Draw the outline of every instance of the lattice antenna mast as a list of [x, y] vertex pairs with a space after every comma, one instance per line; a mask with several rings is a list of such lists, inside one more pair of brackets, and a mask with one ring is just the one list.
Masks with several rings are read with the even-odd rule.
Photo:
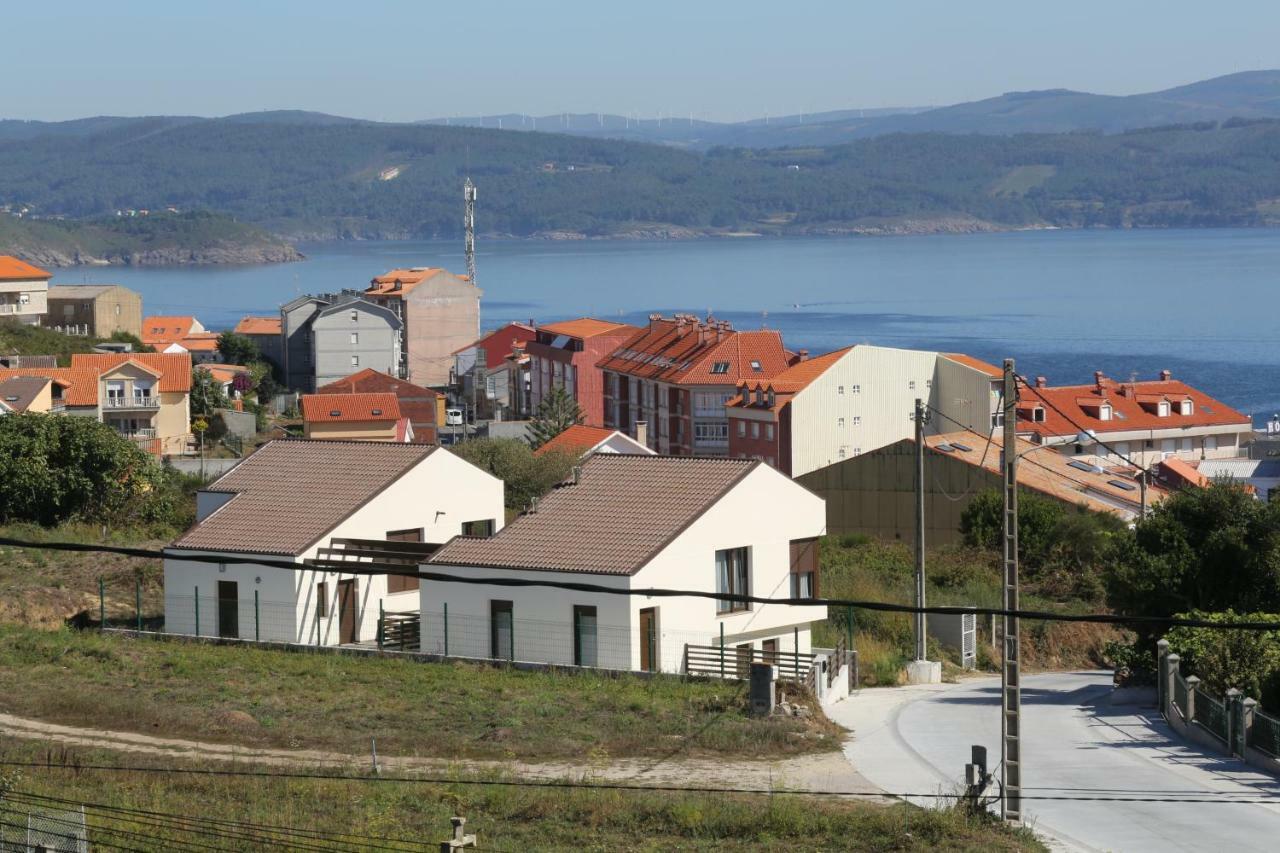
[[472, 284], [476, 285], [475, 242], [475, 219], [476, 187], [468, 176], [464, 183], [464, 215], [465, 253], [467, 273]]

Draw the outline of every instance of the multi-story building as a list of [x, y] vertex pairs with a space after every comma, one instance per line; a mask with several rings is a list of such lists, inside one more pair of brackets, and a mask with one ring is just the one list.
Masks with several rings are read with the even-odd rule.
[[25, 325], [38, 325], [47, 311], [47, 299], [48, 283], [53, 274], [8, 255], [0, 255], [0, 320], [13, 319]]
[[445, 423], [446, 402], [444, 394], [368, 368], [318, 388], [317, 395], [346, 394], [362, 394], [366, 395], [390, 393], [396, 397], [401, 414], [409, 420], [413, 433], [413, 440], [418, 443], [437, 443], [438, 428]]
[[583, 422], [590, 426], [603, 426], [605, 417], [603, 373], [597, 364], [640, 330], [636, 326], [590, 318], [580, 318], [538, 326], [536, 337], [525, 345], [524, 352], [528, 357], [528, 374], [529, 382], [528, 413], [535, 411], [543, 399], [553, 388], [561, 388], [577, 402], [583, 414]]
[[762, 459], [794, 477], [914, 436], [914, 401], [920, 398], [928, 407], [927, 433], [968, 429], [985, 436], [993, 427], [1000, 369], [964, 355], [858, 345], [809, 359], [802, 350], [800, 361], [772, 378], [743, 382], [728, 406], [730, 456]]
[[195, 316], [164, 316], [158, 315], [145, 317], [142, 321], [142, 327], [140, 337], [144, 344], [152, 347], [159, 353], [171, 345], [207, 331]]
[[283, 369], [282, 337], [281, 330], [281, 317], [246, 316], [239, 321], [232, 331], [248, 338], [256, 343], [264, 359], [277, 367]]
[[362, 294], [366, 299], [389, 308], [403, 324], [401, 358], [395, 375], [420, 385], [431, 387], [443, 387], [449, 384], [455, 351], [475, 341], [479, 336], [479, 308], [482, 291], [465, 276], [458, 276], [440, 268], [416, 267], [407, 269], [394, 269], [372, 279], [369, 287]]
[[49, 285], [47, 296], [48, 311], [42, 324], [60, 331], [105, 338], [117, 333], [125, 333], [140, 337], [142, 333], [142, 299], [140, 294], [118, 285], [106, 284], [84, 284], [80, 285]]
[[767, 380], [787, 369], [796, 357], [784, 348], [780, 333], [774, 330], [736, 331], [726, 322], [680, 315], [670, 318], [652, 315], [649, 323], [599, 363], [604, 379], [605, 426], [619, 429], [664, 455], [727, 455], [729, 451], [729, 422], [725, 407], [744, 382]]
[[301, 395], [301, 408], [304, 422], [305, 438], [310, 439], [375, 441], [401, 443], [411, 443], [414, 437], [410, 420], [402, 415], [395, 393], [322, 393]]
[[400, 375], [402, 323], [393, 311], [350, 292], [333, 296], [301, 296], [281, 307], [281, 349], [286, 382], [290, 388], [307, 392], [355, 373], [366, 367], [393, 375]]
[[515, 349], [521, 348], [536, 336], [536, 329], [530, 324], [511, 322], [456, 351], [450, 380], [455, 400], [471, 411], [476, 419], [501, 418], [508, 421], [518, 416], [521, 400], [512, 398], [513, 374], [523, 373], [520, 361], [509, 358]]
[[1042, 444], [1057, 445], [1060, 451], [1085, 464], [1110, 465], [1128, 460], [1145, 468], [1172, 457], [1190, 460], [1228, 458], [1247, 455], [1242, 445], [1253, 437], [1251, 418], [1185, 383], [1175, 380], [1167, 369], [1156, 380], [1120, 382], [1096, 371], [1093, 384], [1051, 387], [1043, 376], [1021, 387], [1017, 406], [1019, 435]]

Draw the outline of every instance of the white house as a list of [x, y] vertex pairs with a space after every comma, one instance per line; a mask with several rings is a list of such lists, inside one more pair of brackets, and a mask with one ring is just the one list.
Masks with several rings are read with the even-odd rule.
[[535, 450], [535, 455], [541, 455], [552, 452], [559, 452], [583, 458], [599, 453], [605, 453], [641, 455], [654, 455], [655, 451], [651, 449], [642, 441], [630, 437], [618, 430], [577, 424], [569, 427]]
[[[467, 578], [518, 578], [586, 583], [620, 589], [662, 588], [734, 593], [776, 598], [817, 595], [817, 539], [825, 533], [824, 501], [762, 461], [597, 453], [584, 462], [577, 474], [491, 538], [456, 537], [430, 557], [425, 569]], [[733, 650], [773, 654], [810, 653], [810, 622], [826, 618], [824, 606], [739, 605], [712, 598], [631, 596], [533, 586], [523, 587], [432, 581], [421, 588], [423, 652], [616, 669], [683, 672], [686, 645], [724, 645]]]
[[[360, 574], [308, 566], [308, 562], [335, 552], [393, 546], [389, 543], [421, 543], [419, 558], [460, 533], [486, 534], [503, 527], [503, 482], [442, 448], [428, 445], [341, 441], [281, 440], [268, 443], [197, 495], [197, 523], [167, 548], [164, 564], [166, 632], [329, 645], [375, 641], [380, 612], [417, 611], [417, 578]], [[298, 570], [254, 564], [222, 564], [191, 560], [194, 555], [286, 561], [300, 565]]]
[[47, 297], [51, 273], [8, 255], [0, 255], [0, 319], [12, 319], [24, 325], [38, 325], [47, 311]]

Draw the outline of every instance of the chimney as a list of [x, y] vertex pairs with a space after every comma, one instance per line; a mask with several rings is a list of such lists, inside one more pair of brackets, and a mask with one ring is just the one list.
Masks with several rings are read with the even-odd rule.
[[637, 420], [634, 428], [635, 436], [635, 440], [646, 447], [648, 446], [648, 436], [647, 421], [641, 420]]
[[799, 361], [804, 362], [808, 360], [810, 353], [808, 349], [800, 349], [798, 352]]
[[580, 485], [582, 470], [581, 466], [573, 466], [572, 471], [572, 481], [573, 485]]
[[1035, 388], [1047, 388], [1047, 378], [1043, 376], [1037, 376], [1035, 380]]
[[661, 314], [654, 313], [649, 315], [649, 323], [651, 331], [655, 330], [657, 324], [662, 318]]
[[1099, 392], [1103, 392], [1110, 384], [1110, 382], [1102, 371], [1095, 371], [1094, 376], [1096, 388]]
[[530, 500], [528, 509], [527, 514], [536, 514], [537, 512], [538, 501], [539, 501], [538, 497], [532, 497]]
[[1161, 381], [1170, 381], [1172, 378], [1172, 374], [1170, 370], [1164, 369], [1166, 370], [1161, 370], [1159, 376]]

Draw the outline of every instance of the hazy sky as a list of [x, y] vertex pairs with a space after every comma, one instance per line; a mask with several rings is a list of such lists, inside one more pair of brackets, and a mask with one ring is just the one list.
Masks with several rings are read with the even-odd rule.
[[1051, 4], [1018, 0], [916, 0], [766, 3], [749, 0], [592, 0], [511, 0], [347, 0], [223, 0], [9, 1], [3, 12], [8, 61], [0, 83], [0, 117], [54, 120], [102, 114], [225, 114], [287, 107], [393, 121], [462, 114], [588, 112], [693, 115], [718, 120], [852, 107], [947, 104], [1017, 90], [1061, 87], [1116, 94], [1148, 91], [1246, 69], [1280, 67], [1280, 2], [1085, 0]]

